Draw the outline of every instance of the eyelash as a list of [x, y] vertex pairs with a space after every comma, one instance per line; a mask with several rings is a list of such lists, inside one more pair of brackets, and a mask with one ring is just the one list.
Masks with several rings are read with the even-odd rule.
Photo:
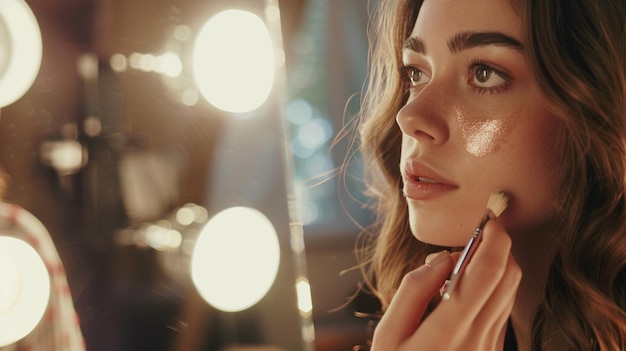
[[[506, 91], [511, 86], [511, 79], [510, 75], [483, 60], [471, 60], [466, 65], [466, 69], [468, 76], [467, 83], [480, 94], [493, 94]], [[491, 87], [482, 87], [478, 86], [473, 82], [476, 76], [477, 69], [484, 69], [491, 72], [502, 79], [504, 83]], [[419, 69], [410, 65], [403, 65], [401, 68], [401, 75], [406, 89], [414, 88], [411, 75], [417, 72], [425, 73]]]

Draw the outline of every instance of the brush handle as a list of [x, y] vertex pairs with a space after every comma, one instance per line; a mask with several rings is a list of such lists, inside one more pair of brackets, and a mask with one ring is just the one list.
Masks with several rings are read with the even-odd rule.
[[453, 291], [458, 283], [462, 274], [469, 263], [482, 239], [482, 232], [487, 222], [492, 219], [496, 218], [495, 214], [490, 210], [488, 208], [482, 220], [473, 233], [465, 247], [455, 267], [452, 272], [450, 277], [446, 284], [442, 297], [443, 300], [449, 300]]
[[442, 295], [442, 300], [449, 300], [452, 292], [458, 283], [460, 279], [461, 274], [464, 272], [466, 267], [477, 248], [478, 245], [481, 240], [482, 236], [482, 229], [477, 227], [474, 233], [465, 247], [448, 281], [444, 291]]

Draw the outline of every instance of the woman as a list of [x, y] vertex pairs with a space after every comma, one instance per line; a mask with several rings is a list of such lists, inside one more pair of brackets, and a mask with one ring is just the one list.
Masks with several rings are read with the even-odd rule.
[[[382, 2], [375, 32], [372, 73], [363, 107], [361, 136], [364, 153], [373, 168], [368, 185], [380, 211], [378, 234], [367, 252], [368, 281], [383, 305], [384, 314], [373, 336], [372, 350], [626, 350], [626, 210], [624, 205], [626, 154], [626, 4], [621, 0], [391, 0]], [[498, 220], [487, 223], [482, 241], [449, 301], [436, 300], [458, 257], [457, 249], [464, 246], [483, 213], [490, 193], [499, 188], [509, 193], [511, 203]]]

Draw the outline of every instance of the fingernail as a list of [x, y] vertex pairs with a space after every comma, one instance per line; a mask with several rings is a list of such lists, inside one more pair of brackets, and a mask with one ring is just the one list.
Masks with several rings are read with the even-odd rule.
[[448, 278], [444, 283], [442, 287], [440, 288], [439, 293], [441, 297], [443, 297], [445, 290], [446, 292], [447, 287], [450, 282], [450, 281]]
[[449, 256], [449, 252], [445, 250], [435, 253], [433, 253], [427, 256], [425, 260], [425, 264], [429, 267], [431, 267], [447, 260]]

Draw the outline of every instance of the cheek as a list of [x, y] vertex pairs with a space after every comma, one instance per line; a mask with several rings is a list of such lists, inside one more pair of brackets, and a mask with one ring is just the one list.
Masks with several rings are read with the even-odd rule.
[[466, 151], [475, 157], [482, 158], [492, 155], [498, 152], [511, 134], [516, 123], [520, 115], [519, 111], [505, 113], [501, 116], [491, 116], [487, 117], [477, 115], [477, 114], [465, 111], [456, 105], [455, 110], [460, 131], [464, 141]]
[[540, 225], [550, 218], [554, 213], [554, 207], [555, 189], [559, 167], [562, 161], [562, 157], [554, 140], [562, 137], [561, 127], [554, 116], [536, 114], [516, 126], [516, 131], [503, 151], [503, 158], [509, 161], [501, 162], [509, 166], [503, 168], [507, 183], [511, 185], [512, 199], [511, 205], [507, 211], [507, 216], [511, 221], [507, 229], [524, 231], [524, 228]]

